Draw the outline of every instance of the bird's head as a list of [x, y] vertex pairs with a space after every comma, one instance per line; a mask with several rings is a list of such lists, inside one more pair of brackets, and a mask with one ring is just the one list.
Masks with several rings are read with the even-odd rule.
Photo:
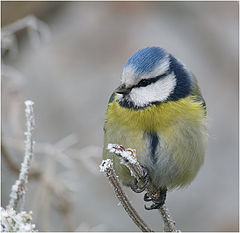
[[166, 102], [170, 100], [175, 101], [181, 98], [183, 98], [189, 95], [191, 91], [191, 83], [193, 79], [192, 75], [184, 65], [165, 50], [158, 47], [149, 47], [138, 51], [131, 57], [128, 60], [124, 67], [121, 79], [121, 84], [115, 91], [117, 94], [117, 100], [121, 106], [128, 108], [140, 109], [154, 104], [158, 104], [162, 102]]

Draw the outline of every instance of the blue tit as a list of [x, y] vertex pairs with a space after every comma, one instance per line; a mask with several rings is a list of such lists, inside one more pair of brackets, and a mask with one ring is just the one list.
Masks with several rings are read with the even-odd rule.
[[[109, 143], [122, 145], [126, 148], [131, 148], [136, 149], [137, 158], [139, 162], [148, 172], [149, 178], [154, 186], [161, 191], [161, 198], [155, 201], [149, 210], [159, 208], [164, 204], [166, 197], [166, 192], [173, 189], [183, 187], [191, 183], [196, 176], [204, 161], [204, 157], [207, 140], [206, 113], [206, 105], [199, 88], [197, 80], [184, 64], [165, 50], [159, 47], [147, 47], [137, 52], [129, 58], [124, 67], [121, 77], [121, 84], [112, 94], [109, 101], [105, 117], [104, 132], [104, 142], [103, 159], [109, 158], [113, 160], [114, 167], [117, 174], [122, 183], [133, 188], [134, 179], [127, 168], [121, 164], [117, 157], [106, 150]], [[145, 201], [150, 199], [145, 195]]]

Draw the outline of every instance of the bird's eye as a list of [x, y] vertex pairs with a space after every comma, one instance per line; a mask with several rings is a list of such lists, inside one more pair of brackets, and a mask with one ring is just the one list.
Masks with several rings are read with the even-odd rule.
[[148, 79], [142, 79], [138, 84], [137, 86], [144, 87], [150, 84], [152, 82]]

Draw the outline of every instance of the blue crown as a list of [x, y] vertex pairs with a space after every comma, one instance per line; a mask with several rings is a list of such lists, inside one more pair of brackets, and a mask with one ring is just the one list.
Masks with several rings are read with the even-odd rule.
[[124, 69], [128, 67], [130, 64], [134, 69], [137, 74], [138, 73], [150, 72], [160, 60], [167, 56], [168, 56], [168, 52], [163, 49], [159, 47], [147, 47], [137, 52], [131, 57], [129, 58], [124, 67]]

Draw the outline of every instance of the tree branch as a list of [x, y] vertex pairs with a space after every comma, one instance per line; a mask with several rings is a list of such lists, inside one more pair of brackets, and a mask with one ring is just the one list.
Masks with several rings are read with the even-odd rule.
[[118, 179], [113, 168], [112, 160], [108, 159], [107, 160], [103, 160], [100, 166], [100, 171], [105, 173], [106, 177], [108, 178], [114, 189], [114, 191], [118, 199], [119, 199], [125, 210], [136, 225], [144, 232], [153, 232], [144, 222], [137, 213], [136, 211], [130, 203], [126, 196], [121, 187]]

